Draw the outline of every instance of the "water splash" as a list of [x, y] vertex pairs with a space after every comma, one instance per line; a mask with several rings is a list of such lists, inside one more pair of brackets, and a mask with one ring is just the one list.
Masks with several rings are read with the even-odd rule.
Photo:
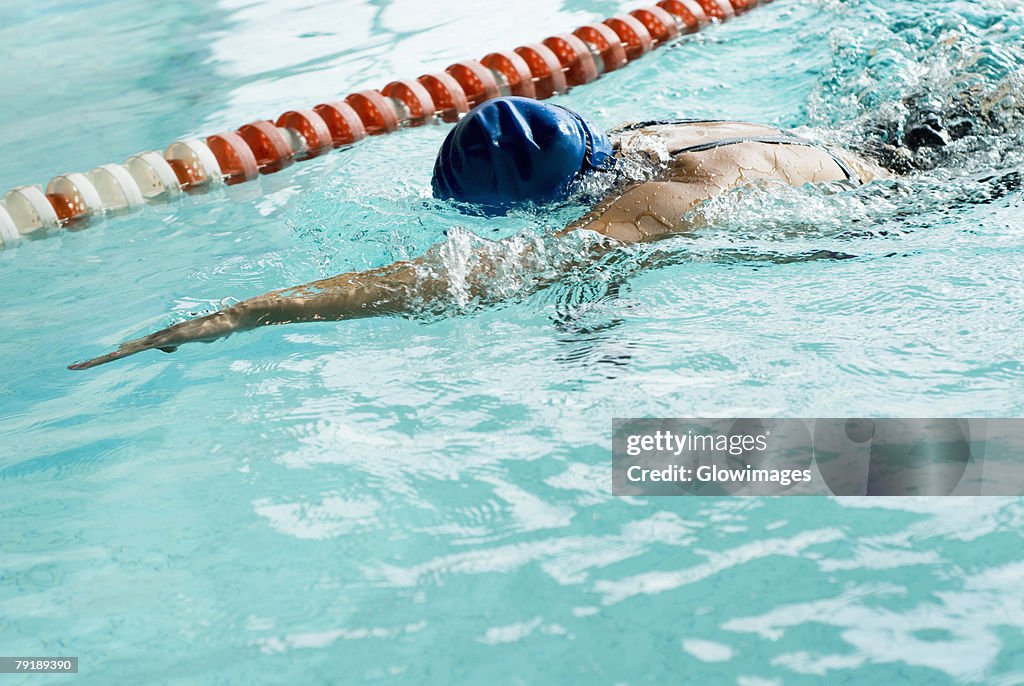
[[824, 2], [844, 19], [830, 35], [834, 63], [808, 102], [809, 124], [826, 138], [879, 159], [883, 164], [902, 173], [918, 170], [939, 170], [945, 178], [984, 169], [1020, 166], [1024, 127], [1024, 21], [1020, 3], [922, 4], [883, 2], [854, 7]]

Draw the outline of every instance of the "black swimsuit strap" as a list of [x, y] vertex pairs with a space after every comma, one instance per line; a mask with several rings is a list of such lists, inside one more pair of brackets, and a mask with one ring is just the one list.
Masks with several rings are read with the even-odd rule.
[[631, 131], [652, 126], [682, 124], [711, 123], [728, 123], [732, 120], [716, 119], [686, 118], [671, 119], [650, 120], [639, 122], [628, 123], [612, 129], [613, 133], [624, 131]]
[[849, 181], [861, 184], [860, 178], [847, 162], [834, 152], [814, 142], [792, 134], [782, 134], [775, 136], [759, 136], [723, 139], [672, 150], [670, 154], [674, 156], [678, 154], [701, 152], [731, 145], [746, 143], [759, 143], [781, 145], [796, 145], [816, 148], [828, 153]]

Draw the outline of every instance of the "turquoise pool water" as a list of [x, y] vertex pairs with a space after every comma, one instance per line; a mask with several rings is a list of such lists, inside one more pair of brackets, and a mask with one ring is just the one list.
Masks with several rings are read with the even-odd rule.
[[[82, 374], [64, 365], [230, 299], [417, 254], [429, 247], [544, 232], [565, 218], [525, 214], [487, 223], [429, 199], [429, 171], [445, 126], [404, 130], [233, 188], [164, 204], [0, 252], [0, 359], [0, 655], [80, 655], [78, 677], [0, 677], [4, 684], [484, 683], [489, 684], [1024, 684], [1024, 508], [1020, 499], [624, 499], [610, 496], [610, 421], [617, 416], [1019, 416], [1024, 414], [1024, 224], [1015, 174], [1022, 170], [1019, 130], [982, 130], [925, 174], [858, 190], [757, 188], [731, 194], [702, 209], [715, 228], [633, 254], [616, 267], [574, 273], [548, 291], [428, 320], [394, 318], [267, 329], [168, 355], [151, 353]], [[474, 2], [457, 9], [391, 1], [320, 6], [305, 2], [134, 3], [53, 1], [3, 7], [0, 188], [93, 167], [189, 134], [214, 132], [255, 118], [574, 27], [619, 11], [617, 2]], [[805, 135], [857, 145], [873, 121], [900, 121], [902, 98], [923, 92], [940, 101], [969, 86], [999, 109], [1022, 97], [1024, 7], [1017, 1], [782, 0], [665, 49], [560, 100], [604, 123], [672, 115], [721, 116], [804, 128]], [[857, 259], [806, 261], [819, 250]], [[664, 265], [647, 271], [628, 266], [653, 256]]]

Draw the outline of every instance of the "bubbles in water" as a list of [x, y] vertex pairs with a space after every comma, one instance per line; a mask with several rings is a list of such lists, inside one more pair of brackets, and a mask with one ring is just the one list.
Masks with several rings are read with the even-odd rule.
[[417, 285], [424, 294], [431, 289], [423, 287], [440, 283], [444, 292], [438, 299], [422, 294], [418, 304], [423, 311], [436, 316], [468, 312], [482, 305], [508, 301], [527, 295], [557, 280], [567, 271], [589, 262], [594, 255], [611, 244], [609, 239], [589, 231], [575, 231], [565, 236], [541, 235], [526, 231], [498, 240], [483, 239], [461, 226], [448, 231], [446, 239], [428, 252], [416, 265]]

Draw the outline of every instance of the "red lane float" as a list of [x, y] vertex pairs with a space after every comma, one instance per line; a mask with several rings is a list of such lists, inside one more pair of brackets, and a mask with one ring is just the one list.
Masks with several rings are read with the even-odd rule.
[[183, 139], [173, 143], [164, 151], [164, 157], [175, 173], [182, 188], [187, 189], [205, 185], [217, 184], [221, 182], [223, 175], [215, 156], [207, 145], [196, 139]]
[[428, 92], [435, 104], [435, 110], [444, 121], [450, 122], [455, 121], [463, 114], [467, 113], [470, 109], [468, 97], [459, 82], [450, 74], [446, 72], [422, 75], [417, 80]]
[[604, 24], [612, 29], [624, 46], [628, 60], [632, 61], [649, 52], [654, 46], [651, 35], [644, 25], [636, 18], [630, 15], [620, 15], [605, 20]]
[[257, 120], [241, 127], [237, 131], [238, 135], [246, 142], [255, 157], [260, 173], [267, 174], [279, 171], [293, 162], [293, 148], [273, 123], [265, 120]]
[[392, 132], [399, 128], [399, 117], [391, 100], [375, 90], [364, 90], [346, 96], [345, 101], [358, 115], [367, 133], [371, 135], [377, 135]]
[[544, 44], [530, 44], [515, 48], [515, 53], [521, 57], [527, 63], [533, 78], [537, 99], [545, 99], [554, 95], [567, 92], [568, 87], [562, 65], [554, 52]]
[[223, 132], [209, 137], [206, 142], [216, 158], [223, 174], [225, 184], [231, 185], [254, 179], [259, 175], [259, 166], [253, 152], [243, 138], [234, 132]]
[[567, 84], [570, 87], [589, 83], [597, 79], [599, 75], [592, 55], [586, 44], [579, 38], [572, 34], [560, 34], [543, 39], [542, 43], [554, 53], [565, 71]]
[[464, 60], [449, 66], [446, 70], [461, 86], [470, 106], [473, 107], [485, 101], [500, 96], [499, 85], [492, 72], [480, 62], [473, 60]]
[[321, 116], [327, 126], [331, 136], [333, 146], [337, 147], [354, 143], [366, 137], [367, 133], [362, 121], [357, 113], [351, 106], [344, 102], [330, 102], [317, 105], [313, 108], [314, 112]]
[[644, 25], [656, 46], [678, 37], [680, 33], [680, 28], [676, 18], [664, 9], [658, 6], [653, 6], [634, 10], [629, 13]]
[[735, 16], [735, 12], [729, 0], [696, 0], [709, 18], [724, 21]]
[[481, 59], [480, 63], [490, 69], [503, 75], [511, 95], [536, 99], [537, 93], [533, 79], [533, 75], [530, 67], [524, 58], [515, 52], [502, 51], [490, 53]]
[[296, 155], [296, 159], [307, 159], [315, 157], [332, 148], [333, 144], [333, 138], [329, 127], [321, 115], [312, 110], [303, 109], [301, 110], [291, 110], [284, 113], [277, 119], [276, 126], [280, 128], [287, 128], [295, 131], [303, 138], [306, 150]]
[[597, 73], [607, 73], [623, 67], [628, 61], [626, 51], [620, 39], [614, 30], [604, 24], [595, 24], [578, 28], [572, 33], [586, 43], [594, 58]]
[[419, 81], [400, 80], [389, 83], [380, 91], [383, 95], [402, 102], [408, 113], [408, 122], [412, 125], [418, 125], [433, 117], [435, 113], [435, 107], [433, 99], [427, 89]]
[[679, 19], [687, 29], [687, 33], [695, 32], [704, 26], [710, 23], [710, 19], [701, 6], [694, 0], [662, 0], [656, 4]]
[[758, 0], [731, 0], [732, 7], [737, 15], [753, 9], [758, 4]]
[[56, 213], [60, 222], [64, 223], [91, 215], [101, 214], [103, 210], [102, 202], [98, 191], [89, 179], [82, 173], [71, 173], [55, 177], [49, 182], [45, 193]]

